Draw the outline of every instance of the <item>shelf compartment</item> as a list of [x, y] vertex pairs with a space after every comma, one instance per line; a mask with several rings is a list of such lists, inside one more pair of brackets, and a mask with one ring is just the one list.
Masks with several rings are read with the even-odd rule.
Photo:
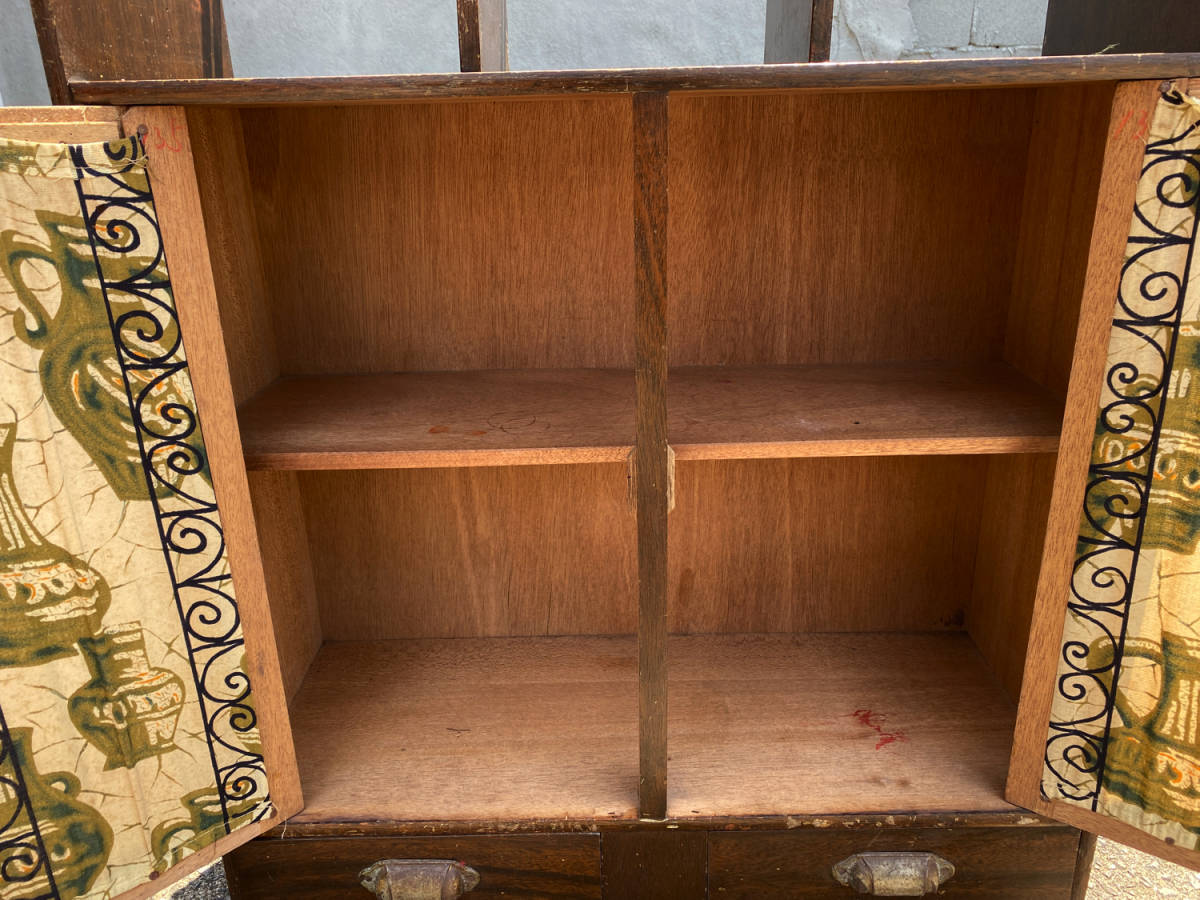
[[248, 469], [325, 469], [416, 468], [625, 461], [632, 448], [634, 427], [634, 382], [632, 372], [608, 369], [529, 369], [369, 375], [283, 377], [240, 408], [239, 419]]
[[306, 808], [291, 822], [524, 820], [537, 819], [635, 819], [638, 784], [636, 638], [611, 637], [494, 638], [332, 642], [322, 646], [290, 709]]
[[671, 415], [669, 439], [678, 460], [950, 454], [1049, 453], [1057, 449], [1062, 413], [1061, 401], [1005, 364], [995, 363], [984, 366], [936, 363], [892, 363], [888, 364], [672, 368], [668, 381], [668, 402]]
[[960, 633], [837, 634], [672, 636], [669, 641], [669, 817], [967, 811], [1014, 811], [1002, 798], [1016, 710], [968, 637]]

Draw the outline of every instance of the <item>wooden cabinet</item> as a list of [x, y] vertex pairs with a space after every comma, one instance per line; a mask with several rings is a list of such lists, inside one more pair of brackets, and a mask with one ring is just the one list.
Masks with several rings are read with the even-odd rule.
[[[356, 872], [381, 857], [460, 859], [480, 872], [479, 894], [538, 897], [850, 896], [832, 866], [864, 849], [936, 854], [954, 865], [948, 895], [1071, 897], [1081, 826], [1104, 831], [1099, 815], [1038, 794], [1100, 381], [1148, 123], [1165, 79], [1200, 74], [1200, 57], [1182, 55], [633, 72], [77, 84], [76, 98], [122, 107], [125, 131], [143, 135], [235, 572], [246, 598], [245, 628], [279, 815], [226, 861], [235, 897], [358, 895]], [[1114, 824], [1118, 836], [1194, 865], [1196, 854]]]

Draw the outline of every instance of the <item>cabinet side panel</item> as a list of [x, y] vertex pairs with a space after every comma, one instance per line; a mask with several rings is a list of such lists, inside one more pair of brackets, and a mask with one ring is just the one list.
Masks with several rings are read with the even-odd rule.
[[626, 466], [600, 464], [304, 473], [300, 476], [325, 640], [596, 634], [633, 634], [636, 629], [635, 521], [627, 496]]
[[282, 369], [285, 374], [554, 367], [634, 367], [631, 109], [628, 96], [527, 101], [488, 101], [257, 110], [242, 113]]
[[858, 93], [731, 96], [675, 95], [671, 104], [670, 167], [671, 244], [668, 250], [670, 363], [674, 365], [755, 365], [917, 360], [976, 361], [1000, 358], [1019, 218], [1033, 101], [1030, 90]]
[[1038, 88], [1029, 151], [1029, 158], [1005, 344], [1005, 360], [1033, 380], [1062, 396], [1066, 393], [1084, 283], [1109, 117], [1115, 85], [1109, 83]]
[[1055, 464], [1055, 454], [1030, 454], [1026, 455], [999, 455], [988, 458], [986, 486], [983, 499], [973, 588], [966, 611], [966, 629], [1014, 701], [1019, 696], [1039, 566], [1044, 538]]
[[208, 238], [208, 245], [235, 401], [240, 405], [279, 376], [280, 368], [271, 318], [256, 219], [253, 205], [240, 117], [236, 109], [217, 107], [192, 107], [187, 110], [188, 130], [192, 140], [197, 180]]
[[982, 457], [882, 457], [862, 459], [695, 461], [677, 463], [676, 500], [669, 537], [669, 629], [674, 633], [956, 630], [962, 627], [964, 602], [969, 595], [986, 466]]

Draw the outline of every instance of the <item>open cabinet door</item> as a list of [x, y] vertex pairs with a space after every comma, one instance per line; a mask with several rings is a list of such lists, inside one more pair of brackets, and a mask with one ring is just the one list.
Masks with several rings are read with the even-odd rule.
[[118, 110], [60, 106], [47, 109], [0, 109], [0, 897], [10, 900], [146, 897], [300, 810], [301, 798], [219, 323], [201, 211], [184, 120], [167, 109], [145, 111], [146, 139], [121, 138]]
[[1200, 101], [1183, 82], [1125, 83], [1116, 92], [1091, 246], [1091, 252], [1009, 777], [1007, 799], [1035, 811], [1194, 868], [1200, 868], [1200, 502], [1200, 257], [1196, 253], [1200, 188]]

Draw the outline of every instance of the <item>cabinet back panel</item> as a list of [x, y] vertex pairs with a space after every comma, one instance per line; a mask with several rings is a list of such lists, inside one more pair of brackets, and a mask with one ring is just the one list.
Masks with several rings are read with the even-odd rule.
[[[1065, 396], [1072, 360], [1109, 119], [1115, 86], [1110, 83], [1048, 86], [1037, 90], [1026, 183], [1004, 356], [1007, 362], [1060, 396]], [[1125, 139], [1136, 139], [1136, 123]]]
[[303, 473], [300, 477], [324, 638], [328, 641], [408, 638], [599, 634], [630, 634], [636, 631], [635, 521], [627, 499], [626, 466], [600, 464]]
[[632, 124], [629, 97], [249, 110], [241, 112], [282, 371], [286, 374], [541, 367], [633, 367]]
[[672, 365], [743, 365], [1000, 358], [1003, 346], [1034, 98], [1031, 90], [724, 96], [671, 96], [668, 332]]
[[871, 631], [960, 629], [971, 589], [987, 463], [986, 457], [881, 457], [869, 458], [679, 462], [676, 467], [676, 505], [669, 522], [669, 628], [673, 633]]

